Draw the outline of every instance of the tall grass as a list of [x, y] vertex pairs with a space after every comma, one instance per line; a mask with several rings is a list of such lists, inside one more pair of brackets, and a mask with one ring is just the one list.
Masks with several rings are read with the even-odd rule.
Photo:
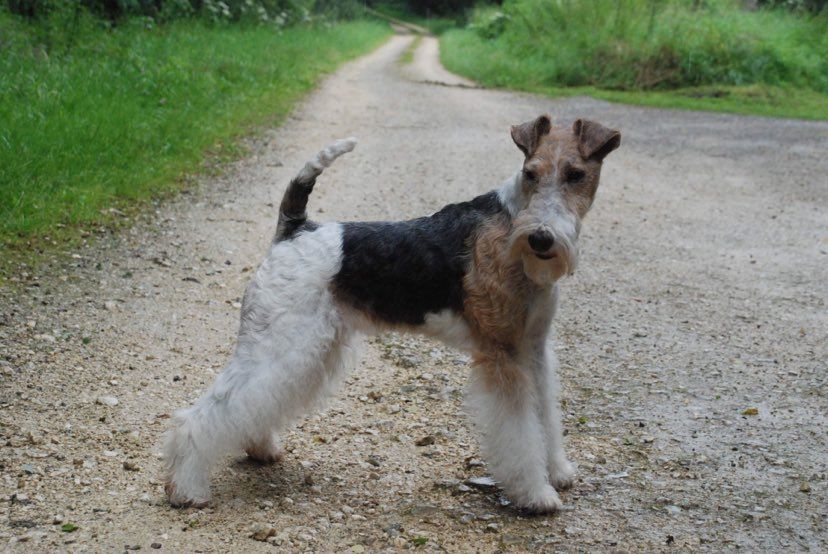
[[58, 226], [76, 227], [106, 220], [106, 208], [127, 206], [180, 186], [180, 176], [199, 167], [206, 151], [222, 148], [252, 125], [273, 124], [302, 93], [313, 87], [319, 77], [346, 59], [367, 51], [388, 35], [387, 27], [376, 23], [356, 22], [325, 26], [291, 28], [280, 32], [266, 26], [212, 26], [188, 20], [154, 28], [148, 20], [133, 20], [113, 30], [102, 29], [96, 21], [81, 17], [68, 33], [53, 32], [0, 12], [0, 246], [19, 246], [55, 231]]
[[493, 8], [477, 10], [471, 27], [483, 39], [494, 41], [505, 57], [518, 60], [521, 67], [501, 72], [501, 85], [515, 72], [539, 85], [570, 86], [595, 86], [616, 90], [659, 90], [708, 85], [745, 85], [758, 83], [802, 87], [828, 93], [828, 13], [816, 17], [779, 10], [745, 11], [738, 0], [507, 0], [500, 11]]
[[817, 16], [780, 10], [745, 11], [737, 0], [506, 0], [500, 9], [491, 7], [475, 9], [468, 29], [448, 31], [441, 39], [441, 60], [451, 70], [489, 86], [514, 88], [553, 95], [585, 94], [613, 101], [647, 105], [814, 119], [828, 119], [828, 10]]

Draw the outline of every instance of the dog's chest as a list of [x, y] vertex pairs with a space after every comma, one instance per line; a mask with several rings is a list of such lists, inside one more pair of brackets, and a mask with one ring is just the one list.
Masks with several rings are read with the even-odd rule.
[[531, 303], [536, 291], [536, 286], [525, 277], [520, 260], [511, 259], [508, 255], [507, 243], [509, 230], [507, 224], [497, 223], [483, 228], [477, 236], [472, 249], [472, 263], [464, 280], [464, 314], [474, 333], [479, 339], [510, 350], [516, 349], [524, 334]]

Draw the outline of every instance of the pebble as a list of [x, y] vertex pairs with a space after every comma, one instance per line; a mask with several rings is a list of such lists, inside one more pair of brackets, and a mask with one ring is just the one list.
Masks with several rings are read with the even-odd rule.
[[415, 442], [415, 445], [420, 447], [425, 446], [431, 445], [435, 443], [435, 437], [432, 435], [428, 435], [419, 439]]
[[267, 539], [276, 535], [276, 529], [269, 525], [260, 523], [256, 523], [251, 526], [251, 533], [249, 537], [255, 540], [263, 542], [268, 540]]
[[465, 482], [467, 485], [481, 489], [490, 489], [496, 487], [496, 483], [491, 477], [486, 476], [482, 477], [474, 477], [469, 479]]
[[118, 406], [119, 402], [118, 398], [111, 396], [100, 396], [96, 399], [96, 403], [110, 407]]

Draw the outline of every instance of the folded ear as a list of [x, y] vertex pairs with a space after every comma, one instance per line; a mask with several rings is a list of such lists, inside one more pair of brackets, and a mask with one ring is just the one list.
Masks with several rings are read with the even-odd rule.
[[579, 149], [582, 156], [587, 159], [593, 159], [600, 162], [611, 152], [620, 146], [621, 136], [619, 131], [610, 129], [596, 122], [583, 119], [577, 119], [573, 125], [573, 132], [577, 139], [579, 144]]
[[527, 158], [533, 154], [539, 145], [541, 137], [549, 133], [551, 126], [551, 121], [549, 116], [544, 114], [534, 120], [518, 125], [511, 126], [511, 135], [515, 143], [524, 153]]

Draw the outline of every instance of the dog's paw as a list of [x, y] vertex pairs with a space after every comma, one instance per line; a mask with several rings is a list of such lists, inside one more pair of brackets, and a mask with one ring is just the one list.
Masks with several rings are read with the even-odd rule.
[[248, 457], [255, 462], [263, 464], [268, 464], [282, 461], [285, 452], [279, 441], [274, 438], [262, 444], [252, 445], [248, 446], [245, 450]]
[[184, 508], [188, 507], [197, 508], [203, 508], [209, 505], [209, 493], [196, 494], [192, 495], [183, 494], [172, 482], [167, 481], [164, 488], [169, 502], [172, 507], [179, 508]]
[[558, 491], [570, 489], [573, 485], [576, 479], [577, 471], [574, 465], [564, 458], [551, 464], [548, 472], [551, 485]]
[[562, 509], [563, 504], [554, 488], [550, 485], [546, 485], [539, 490], [526, 497], [515, 499], [515, 503], [517, 507], [531, 514], [539, 515], [556, 513]]

